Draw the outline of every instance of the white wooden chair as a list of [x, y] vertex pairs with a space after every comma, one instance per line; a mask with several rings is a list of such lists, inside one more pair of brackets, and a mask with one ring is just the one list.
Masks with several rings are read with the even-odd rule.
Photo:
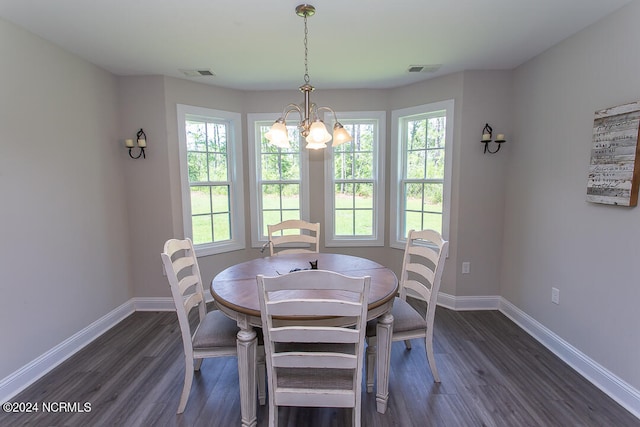
[[[283, 253], [319, 253], [320, 223], [311, 223], [301, 220], [287, 220], [278, 224], [268, 225], [268, 240], [271, 256], [277, 255]], [[292, 244], [308, 244], [311, 248], [309, 249], [296, 247], [274, 250], [278, 246], [289, 246]], [[294, 234], [291, 230], [299, 230]]]
[[[410, 340], [416, 338], [424, 338], [427, 358], [435, 382], [440, 382], [433, 351], [433, 328], [438, 294], [446, 257], [448, 253], [448, 241], [443, 240], [442, 236], [434, 230], [426, 230], [418, 231], [410, 230], [405, 248], [401, 278], [399, 284], [399, 297], [395, 297], [392, 312], [394, 318], [392, 336], [392, 341], [405, 341], [406, 349], [411, 349]], [[375, 360], [376, 356], [375, 348], [376, 342], [376, 321], [371, 321], [367, 326], [367, 389], [370, 393], [373, 389]], [[425, 301], [428, 305], [424, 316], [417, 311], [406, 301], [407, 295]]]
[[[269, 427], [277, 426], [278, 406], [329, 407], [351, 407], [353, 426], [360, 426], [362, 369], [370, 277], [349, 277], [339, 273], [322, 270], [306, 270], [275, 277], [257, 277], [265, 345], [268, 377], [269, 405]], [[346, 322], [328, 322], [336, 316], [346, 318], [351, 326], [334, 326]]]
[[[199, 370], [203, 359], [211, 357], [232, 356], [237, 356], [237, 333], [239, 329], [236, 322], [217, 310], [207, 312], [201, 276], [192, 242], [189, 238], [183, 240], [171, 239], [166, 242], [161, 256], [176, 308], [184, 348], [185, 362], [185, 373], [183, 389], [178, 407], [177, 414], [183, 413], [188, 399], [192, 383], [194, 370]], [[261, 404], [265, 404], [265, 370], [263, 349], [259, 347], [258, 378], [258, 393]], [[194, 307], [198, 307], [198, 322], [193, 334], [189, 322], [189, 314]]]

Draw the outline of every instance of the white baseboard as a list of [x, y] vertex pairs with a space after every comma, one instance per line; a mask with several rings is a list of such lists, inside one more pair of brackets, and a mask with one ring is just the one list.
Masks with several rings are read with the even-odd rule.
[[501, 302], [499, 310], [537, 340], [584, 377], [605, 393], [638, 418], [640, 418], [640, 391], [630, 385], [603, 367], [517, 307], [504, 298], [500, 298]]
[[172, 297], [135, 297], [130, 300], [136, 312], [137, 311], [175, 311], [175, 305]]
[[0, 402], [6, 402], [60, 364], [135, 311], [134, 306], [130, 300], [110, 312], [24, 366], [0, 381]]
[[[640, 418], [640, 392], [588, 357], [507, 300], [499, 296], [458, 297], [440, 293], [438, 299], [438, 305], [458, 311], [469, 310], [499, 310], [523, 329], [592, 383], [637, 417]], [[7, 401], [20, 392], [135, 311], [174, 311], [175, 307], [171, 297], [138, 297], [131, 299], [7, 377], [0, 381], [0, 402]]]
[[498, 310], [500, 306], [501, 297], [497, 296], [455, 296], [439, 292], [438, 297], [437, 304], [444, 307], [457, 311], [484, 310]]

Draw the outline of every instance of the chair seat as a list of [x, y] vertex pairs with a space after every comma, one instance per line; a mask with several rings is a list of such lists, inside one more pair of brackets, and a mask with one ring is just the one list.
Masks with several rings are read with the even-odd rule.
[[[394, 318], [393, 325], [393, 332], [398, 333], [412, 331], [427, 330], [427, 322], [409, 303], [402, 299], [396, 297], [393, 304], [392, 313]], [[367, 325], [366, 336], [371, 337], [376, 336], [377, 323], [377, 319], [368, 322]]]
[[199, 349], [225, 347], [236, 347], [237, 343], [237, 334], [239, 330], [236, 321], [230, 319], [218, 310], [214, 310], [207, 313], [197, 330], [193, 339], [193, 349]]

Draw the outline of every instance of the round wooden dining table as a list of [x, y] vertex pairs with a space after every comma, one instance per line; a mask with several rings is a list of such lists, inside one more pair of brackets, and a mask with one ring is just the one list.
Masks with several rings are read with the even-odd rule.
[[388, 386], [393, 318], [391, 311], [394, 299], [398, 289], [398, 280], [392, 270], [376, 262], [363, 258], [343, 254], [321, 253], [303, 253], [299, 254], [288, 254], [259, 258], [233, 265], [216, 275], [211, 284], [211, 293], [218, 308], [226, 315], [236, 321], [240, 329], [237, 335], [238, 369], [239, 375], [242, 426], [255, 426], [257, 422], [256, 384], [257, 335], [253, 327], [261, 327], [261, 320], [256, 276], [260, 274], [267, 276], [275, 276], [288, 273], [294, 270], [311, 269], [311, 262], [317, 261], [317, 268], [336, 272], [350, 276], [371, 276], [371, 284], [368, 305], [368, 319], [378, 319], [377, 324], [376, 368], [377, 372], [376, 394], [377, 412], [385, 413], [388, 400]]

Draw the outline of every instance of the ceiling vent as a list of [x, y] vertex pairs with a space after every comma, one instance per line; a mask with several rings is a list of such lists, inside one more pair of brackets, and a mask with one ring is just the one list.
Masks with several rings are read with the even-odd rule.
[[181, 69], [180, 72], [182, 72], [185, 76], [190, 77], [212, 76], [216, 76], [215, 75], [210, 69], [206, 69], [190, 70]]
[[443, 64], [433, 64], [429, 65], [410, 65], [408, 68], [408, 72], [413, 73], [431, 73], [436, 71], [439, 70], [442, 65]]

